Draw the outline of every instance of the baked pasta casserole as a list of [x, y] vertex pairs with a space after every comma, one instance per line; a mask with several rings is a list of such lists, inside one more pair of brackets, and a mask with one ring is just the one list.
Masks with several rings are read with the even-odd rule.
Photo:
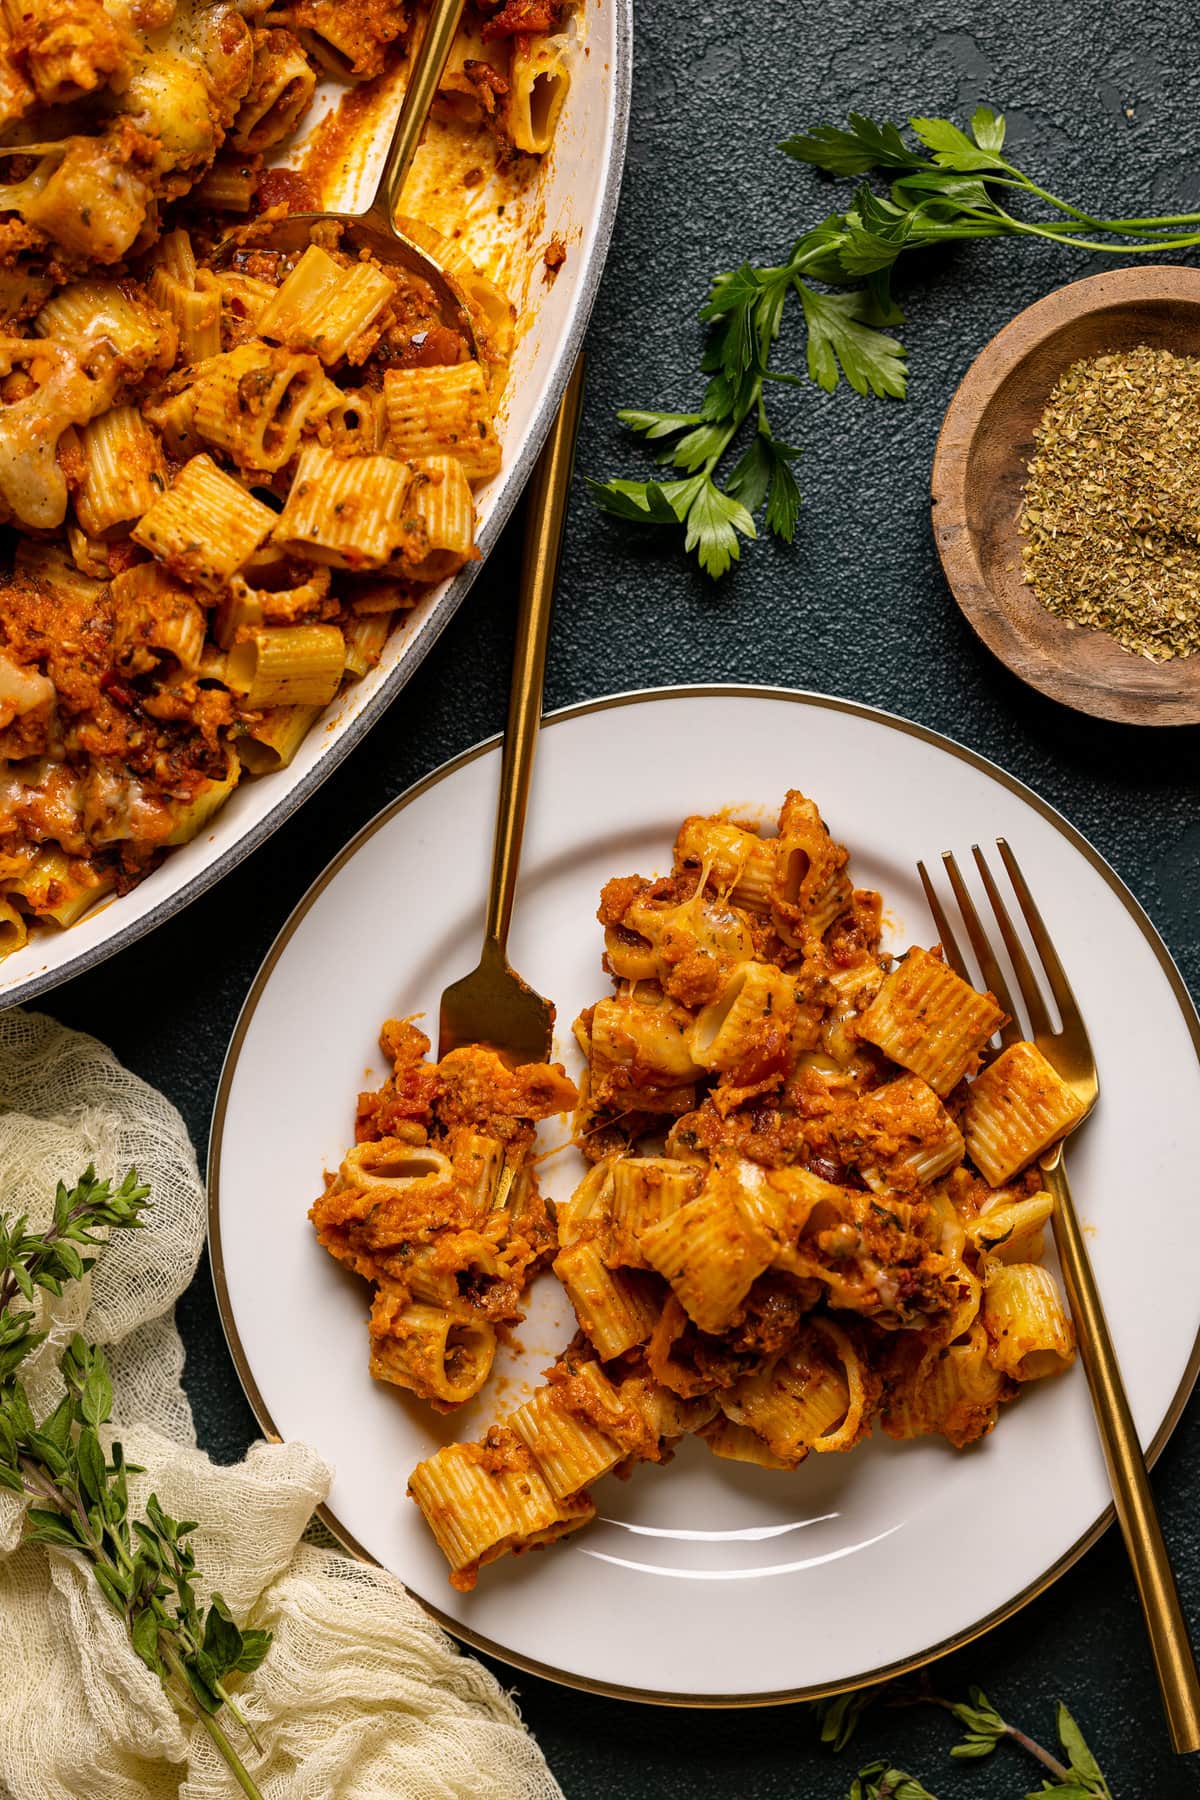
[[[494, 417], [513, 340], [514, 308], [453, 244], [412, 221], [409, 230], [440, 256], [459, 304], [451, 313], [423, 280], [343, 248], [335, 227], [316, 227], [302, 251], [273, 253], [259, 224], [320, 203], [305, 175], [265, 164], [304, 119], [321, 75], [361, 83], [398, 62], [424, 17], [405, 0], [0, 0], [0, 522], [6, 529], [0, 588], [0, 954], [19, 947], [34, 919], [69, 925], [100, 896], [136, 882], [169, 848], [196, 834], [242, 779], [286, 764], [323, 707], [377, 661], [394, 623], [430, 588], [475, 556], [473, 488], [495, 474], [502, 458]], [[567, 0], [472, 0], [442, 84], [438, 109], [458, 128], [488, 132], [495, 159], [512, 165], [546, 150], [569, 83]], [[236, 229], [237, 248], [213, 252]]]
[[[604, 887], [599, 912], [612, 991], [583, 1012], [574, 1029], [586, 1065], [572, 1136], [588, 1165], [571, 1198], [556, 1208], [552, 1268], [573, 1305], [579, 1331], [538, 1388], [475, 1442], [450, 1444], [418, 1465], [408, 1487], [447, 1558], [455, 1587], [470, 1589], [482, 1564], [573, 1531], [594, 1516], [591, 1484], [645, 1462], [664, 1463], [688, 1433], [717, 1457], [792, 1472], [810, 1455], [849, 1452], [877, 1427], [896, 1440], [937, 1433], [959, 1449], [982, 1437], [1025, 1384], [1067, 1369], [1074, 1357], [1073, 1329], [1042, 1251], [1052, 1201], [1037, 1177], [1036, 1158], [1077, 1120], [1077, 1101], [1030, 1042], [991, 1052], [1004, 1015], [991, 994], [977, 992], [948, 968], [937, 948], [914, 947], [897, 960], [881, 951], [881, 895], [853, 886], [846, 850], [831, 838], [813, 801], [790, 791], [771, 836], [722, 816], [685, 819], [666, 877], [617, 876]], [[346, 1170], [315, 1214], [324, 1240], [339, 1255], [342, 1210], [392, 1239], [403, 1202], [394, 1190], [337, 1195]], [[519, 1089], [565, 1104], [560, 1079], [532, 1068], [509, 1076]], [[429, 1218], [408, 1235], [407, 1258], [438, 1261], [439, 1230]], [[477, 1259], [455, 1255], [458, 1297], [452, 1304], [478, 1297]], [[402, 1084], [440, 1084], [445, 1066], [406, 1063]], [[478, 1189], [455, 1166], [452, 1219]], [[409, 1351], [399, 1377], [415, 1387]]]

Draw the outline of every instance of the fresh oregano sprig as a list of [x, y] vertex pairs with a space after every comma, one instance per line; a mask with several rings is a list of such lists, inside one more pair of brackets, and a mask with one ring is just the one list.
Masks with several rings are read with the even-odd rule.
[[[822, 124], [779, 145], [789, 157], [842, 178], [883, 170], [892, 184], [884, 195], [862, 181], [846, 211], [832, 214], [798, 238], [778, 266], [743, 265], [714, 279], [699, 317], [710, 327], [700, 367], [709, 380], [695, 412], [625, 409], [617, 417], [657, 448], [659, 463], [677, 472], [669, 478], [592, 483], [601, 509], [632, 523], [683, 530], [685, 548], [711, 577], [721, 577], [741, 555], [741, 540], [758, 536], [755, 517], [763, 508], [765, 529], [790, 544], [794, 537], [801, 497], [791, 466], [801, 451], [777, 435], [766, 410], [772, 384], [799, 385], [800, 376], [771, 366], [786, 304], [798, 300], [807, 333], [807, 376], [828, 392], [844, 378], [859, 394], [903, 398], [906, 392], [906, 347], [890, 333], [904, 318], [891, 293], [891, 271], [906, 253], [961, 240], [1007, 237], [1039, 238], [1118, 255], [1155, 254], [1200, 243], [1200, 213], [1114, 219], [1099, 218], [1050, 192], [1003, 155], [1005, 119], [984, 105], [973, 114], [969, 135], [947, 118], [913, 118], [914, 147], [895, 126], [851, 113], [847, 129]], [[1050, 216], [1030, 219], [1011, 210], [1015, 201], [1031, 203]]]
[[58, 1188], [53, 1225], [44, 1234], [30, 1233], [24, 1220], [0, 1221], [0, 1298], [0, 1343], [11, 1366], [0, 1380], [0, 1486], [31, 1501], [25, 1515], [27, 1541], [79, 1554], [88, 1562], [99, 1587], [125, 1623], [134, 1651], [159, 1678], [176, 1708], [202, 1725], [248, 1800], [262, 1797], [217, 1716], [226, 1708], [261, 1754], [259, 1739], [225, 1685], [228, 1676], [257, 1669], [271, 1645], [270, 1632], [238, 1627], [218, 1593], [203, 1609], [195, 1593], [196, 1562], [190, 1540], [199, 1524], [172, 1519], [151, 1494], [143, 1516], [129, 1516], [128, 1475], [143, 1471], [127, 1463], [118, 1441], [106, 1452], [99, 1433], [112, 1421], [113, 1389], [104, 1354], [75, 1333], [59, 1363], [65, 1394], [50, 1414], [38, 1422], [12, 1360], [20, 1346], [25, 1357], [45, 1338], [30, 1329], [31, 1313], [12, 1304], [17, 1295], [30, 1300], [38, 1286], [58, 1295], [65, 1280], [77, 1279], [96, 1259], [81, 1256], [79, 1246], [98, 1246], [97, 1230], [104, 1226], [137, 1226], [148, 1192], [131, 1171], [115, 1194], [89, 1170], [73, 1190]]
[[[110, 1182], [98, 1180], [91, 1165], [72, 1189], [58, 1183], [52, 1222], [44, 1231], [29, 1230], [27, 1216], [0, 1215], [0, 1388], [46, 1336], [33, 1330], [34, 1313], [29, 1310], [39, 1288], [59, 1297], [67, 1280], [79, 1280], [94, 1264], [96, 1257], [85, 1253], [103, 1246], [104, 1238], [97, 1234], [112, 1228], [140, 1227], [150, 1191], [131, 1170], [114, 1194]], [[25, 1308], [15, 1304], [20, 1298], [28, 1304]]]
[[[932, 1705], [949, 1713], [965, 1727], [965, 1736], [949, 1752], [954, 1759], [975, 1759], [989, 1755], [1006, 1740], [1034, 1759], [1044, 1772], [1043, 1786], [1025, 1796], [1025, 1800], [1042, 1800], [1049, 1794], [1060, 1800], [1113, 1800], [1113, 1795], [1098, 1764], [1069, 1710], [1060, 1702], [1057, 1711], [1057, 1730], [1065, 1761], [1004, 1719], [978, 1687], [970, 1688], [967, 1702], [953, 1702], [934, 1693], [927, 1683], [913, 1691], [884, 1688], [853, 1691], [815, 1704], [821, 1740], [839, 1752], [851, 1738], [866, 1708], [880, 1696], [891, 1706]], [[858, 1771], [845, 1800], [937, 1800], [917, 1778], [881, 1759]]]

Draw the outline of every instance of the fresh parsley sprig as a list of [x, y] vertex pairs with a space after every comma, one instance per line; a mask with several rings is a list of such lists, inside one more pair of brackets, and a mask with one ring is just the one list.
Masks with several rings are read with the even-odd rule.
[[78, 1279], [96, 1260], [80, 1254], [80, 1247], [97, 1247], [102, 1227], [137, 1227], [149, 1192], [132, 1170], [115, 1194], [90, 1168], [71, 1191], [59, 1183], [52, 1226], [44, 1233], [29, 1232], [26, 1219], [0, 1219], [0, 1485], [28, 1500], [25, 1541], [82, 1555], [107, 1599], [124, 1620], [134, 1651], [159, 1678], [176, 1708], [202, 1725], [248, 1800], [262, 1797], [217, 1716], [226, 1708], [259, 1753], [262, 1748], [252, 1726], [229, 1693], [227, 1677], [257, 1669], [271, 1645], [270, 1632], [238, 1627], [221, 1597], [214, 1593], [206, 1610], [195, 1597], [196, 1560], [190, 1541], [198, 1523], [172, 1519], [151, 1494], [142, 1516], [129, 1515], [128, 1475], [143, 1472], [127, 1462], [119, 1441], [106, 1451], [100, 1433], [112, 1421], [113, 1389], [104, 1354], [75, 1333], [59, 1363], [66, 1393], [51, 1413], [38, 1422], [15, 1369], [46, 1336], [31, 1330], [32, 1312], [13, 1304], [18, 1296], [31, 1301], [38, 1287], [57, 1295], [66, 1280]]
[[[801, 451], [775, 434], [765, 404], [769, 384], [799, 385], [800, 376], [771, 366], [788, 298], [799, 300], [807, 337], [807, 373], [819, 387], [832, 392], [843, 377], [857, 393], [902, 399], [906, 392], [906, 349], [890, 332], [904, 320], [890, 290], [891, 271], [905, 253], [962, 240], [1017, 236], [1044, 239], [1113, 254], [1155, 254], [1200, 243], [1200, 213], [1104, 220], [1054, 195], [1003, 155], [1005, 119], [983, 105], [973, 114], [969, 135], [948, 119], [919, 117], [910, 121], [916, 147], [894, 126], [851, 113], [847, 128], [824, 125], [786, 139], [779, 148], [795, 160], [842, 178], [884, 171], [892, 184], [885, 195], [861, 181], [847, 210], [831, 215], [796, 240], [784, 263], [770, 267], [748, 264], [716, 277], [699, 317], [710, 327], [700, 366], [708, 381], [696, 413], [625, 409], [617, 417], [656, 447], [660, 464], [677, 472], [672, 478], [591, 483], [601, 509], [628, 522], [684, 530], [684, 547], [716, 579], [741, 557], [741, 540], [758, 536], [755, 516], [764, 508], [765, 530], [791, 544], [801, 498], [792, 467]], [[1050, 210], [1050, 218], [1029, 219], [1009, 210], [1020, 199]], [[722, 466], [741, 450], [726, 475]]]

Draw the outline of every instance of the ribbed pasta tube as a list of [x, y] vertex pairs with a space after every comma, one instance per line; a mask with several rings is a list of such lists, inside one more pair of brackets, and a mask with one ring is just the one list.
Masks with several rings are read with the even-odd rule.
[[252, 33], [254, 60], [250, 85], [237, 114], [229, 139], [235, 148], [250, 153], [261, 152], [281, 142], [294, 131], [313, 98], [316, 85], [315, 74], [296, 35], [283, 28], [255, 28]]
[[508, 124], [514, 146], [519, 150], [542, 156], [550, 149], [557, 124], [569, 91], [571, 77], [568, 60], [568, 38], [563, 34], [552, 35], [531, 32], [514, 35], [509, 77]]
[[969, 1155], [991, 1185], [1000, 1186], [1063, 1135], [1084, 1115], [1085, 1107], [1033, 1043], [1020, 1042], [1003, 1051], [969, 1086], [963, 1125]]
[[857, 1151], [859, 1172], [868, 1185], [880, 1192], [924, 1186], [956, 1167], [963, 1157], [964, 1141], [959, 1129], [930, 1086], [918, 1076], [904, 1076], [871, 1093], [860, 1104], [854, 1117], [860, 1146]]
[[8, 899], [0, 897], [0, 958], [6, 957], [24, 946], [28, 938], [28, 926], [24, 917]]
[[310, 245], [258, 318], [257, 329], [261, 336], [296, 350], [314, 352], [327, 367], [343, 358], [361, 360], [356, 343], [396, 293], [395, 284], [373, 264], [360, 262], [345, 268], [317, 246]]
[[10, 898], [41, 919], [65, 928], [74, 924], [99, 899], [112, 890], [116, 882], [115, 872], [69, 857], [59, 847], [51, 846], [40, 851], [24, 873], [6, 880], [5, 889]]
[[491, 401], [481, 365], [473, 360], [446, 367], [417, 367], [387, 370], [383, 378], [387, 433], [385, 448], [391, 455], [404, 459], [452, 455], [460, 462], [469, 482], [485, 480], [500, 470], [501, 447], [493, 426]]
[[690, 1033], [689, 1046], [693, 1060], [710, 1071], [737, 1072], [765, 1052], [771, 1044], [782, 1047], [788, 1038], [795, 1019], [797, 1007], [794, 982], [772, 963], [746, 960], [732, 971], [719, 998], [701, 1010]]
[[1052, 1272], [1038, 1263], [999, 1264], [989, 1266], [984, 1283], [981, 1317], [990, 1342], [990, 1359], [997, 1369], [1019, 1381], [1035, 1380], [1067, 1369], [1074, 1359], [1075, 1335]]
[[479, 1568], [506, 1553], [548, 1542], [590, 1521], [596, 1510], [586, 1495], [556, 1502], [528, 1447], [512, 1432], [494, 1426], [483, 1445], [449, 1445], [415, 1467], [407, 1491], [420, 1508], [451, 1569], [451, 1584], [461, 1591], [474, 1588]]
[[382, 568], [405, 535], [407, 497], [415, 475], [412, 466], [381, 455], [339, 458], [319, 444], [307, 444], [301, 452], [284, 510], [274, 525], [274, 542], [284, 550], [347, 569]]
[[385, 1281], [376, 1292], [370, 1320], [370, 1373], [377, 1379], [409, 1388], [442, 1410], [462, 1405], [480, 1391], [490, 1372], [495, 1352], [495, 1331], [481, 1317], [459, 1317], [440, 1306], [408, 1301], [405, 1290]]
[[685, 820], [676, 838], [674, 849], [674, 864], [677, 869], [701, 871], [709, 882], [736, 905], [761, 916], [769, 911], [771, 888], [775, 877], [776, 841], [764, 839], [752, 831], [722, 819], [693, 816]]
[[614, 1238], [614, 1253], [622, 1266], [649, 1267], [641, 1251], [641, 1238], [645, 1232], [695, 1197], [702, 1182], [702, 1173], [696, 1166], [667, 1157], [638, 1157], [614, 1158], [611, 1167], [611, 1210]]
[[1041, 1190], [1029, 1196], [1017, 1196], [1001, 1191], [988, 1200], [966, 1229], [971, 1241], [986, 1254], [991, 1262], [1033, 1262], [1040, 1259], [1044, 1246], [1044, 1227], [1054, 1211], [1053, 1196], [1047, 1191]]
[[153, 264], [147, 283], [148, 292], [157, 306], [174, 320], [179, 334], [179, 351], [182, 361], [190, 365], [220, 352], [221, 294], [214, 278], [209, 272], [199, 275], [188, 232], [178, 230], [165, 235], [156, 247]]
[[224, 354], [212, 356], [197, 370], [192, 386], [193, 430], [200, 439], [223, 450], [243, 471], [272, 473], [281, 469], [296, 455], [303, 430], [314, 426], [340, 403], [340, 395], [327, 378], [317, 358], [250, 341]]
[[244, 572], [233, 576], [217, 607], [211, 627], [217, 645], [228, 651], [245, 629], [268, 625], [293, 625], [313, 622], [331, 588], [329, 567], [319, 564], [308, 569], [301, 580], [294, 562], [266, 546], [247, 561]]
[[254, 158], [243, 155], [217, 156], [191, 192], [191, 204], [216, 212], [249, 213], [255, 200], [261, 171]]
[[114, 617], [112, 641], [113, 660], [118, 667], [134, 677], [154, 671], [167, 656], [186, 674], [196, 674], [200, 669], [206, 634], [206, 618], [192, 591], [155, 563], [139, 563], [114, 577], [110, 588]]
[[453, 1165], [444, 1154], [427, 1146], [415, 1145], [400, 1137], [387, 1137], [358, 1144], [347, 1152], [339, 1168], [339, 1175], [345, 1185], [365, 1189], [383, 1188], [394, 1195], [412, 1198], [418, 1193], [434, 1195], [453, 1181]]
[[598, 1241], [606, 1260], [611, 1244], [613, 1216], [612, 1209], [614, 1185], [613, 1172], [617, 1158], [607, 1157], [591, 1165], [568, 1200], [558, 1202], [555, 1209], [559, 1245], [566, 1249], [584, 1238]]
[[5, 0], [0, 12], [6, 27], [6, 43], [20, 43], [35, 95], [42, 106], [61, 106], [126, 77], [136, 41], [115, 7], [111, 14], [96, 0], [75, 0], [74, 7], [64, 8], [61, 0]]
[[374, 613], [356, 619], [345, 628], [345, 673], [347, 677], [357, 679], [365, 675], [378, 664], [389, 637], [391, 628], [391, 616], [386, 613]]
[[736, 1157], [717, 1158], [701, 1193], [641, 1234], [641, 1250], [649, 1265], [666, 1279], [689, 1317], [703, 1332], [720, 1333], [731, 1325], [753, 1282], [771, 1264], [779, 1243], [769, 1223], [758, 1216], [756, 1186], [761, 1185], [762, 1172]]
[[959, 1448], [992, 1430], [1000, 1403], [1015, 1391], [1012, 1381], [990, 1361], [988, 1335], [979, 1319], [967, 1331], [947, 1346], [938, 1341], [926, 1346], [917, 1336], [897, 1346], [902, 1359], [889, 1374], [881, 1422], [887, 1435], [901, 1439], [940, 1432]]
[[[480, 25], [465, 17], [456, 34], [438, 85], [437, 96], [437, 112], [460, 124], [475, 126], [494, 113], [497, 102], [497, 88], [504, 80], [502, 65], [489, 61], [489, 47], [483, 38]], [[486, 75], [482, 81], [478, 78], [480, 70]]]
[[856, 1365], [857, 1377], [862, 1361], [843, 1332], [834, 1340], [817, 1329], [814, 1322], [787, 1351], [754, 1375], [739, 1382], [720, 1398], [721, 1409], [733, 1422], [753, 1430], [786, 1467], [795, 1467], [813, 1449], [848, 1449], [857, 1441], [866, 1425], [865, 1406], [866, 1391], [859, 1376], [859, 1393], [854, 1397], [846, 1365]]
[[237, 754], [230, 745], [226, 751], [226, 772], [222, 777], [203, 781], [187, 800], [169, 803], [173, 819], [172, 828], [163, 841], [166, 846], [173, 847], [187, 842], [196, 836], [231, 796], [238, 783], [240, 775], [240, 762]]
[[145, 303], [136, 292], [113, 281], [89, 278], [59, 288], [32, 321], [38, 335], [77, 350], [107, 341], [129, 373], [169, 369], [176, 356], [178, 338], [173, 324], [160, 310]]
[[566, 1499], [609, 1472], [623, 1456], [622, 1446], [587, 1420], [565, 1410], [556, 1402], [560, 1390], [554, 1385], [541, 1387], [532, 1398], [508, 1418], [507, 1423], [528, 1447], [554, 1499]]
[[597, 1071], [615, 1067], [625, 1072], [631, 1086], [639, 1091], [658, 1088], [676, 1089], [695, 1080], [702, 1071], [690, 1051], [691, 1015], [650, 984], [640, 984], [634, 990], [597, 1003], [592, 1013], [590, 1036], [591, 1057]]
[[554, 1270], [570, 1298], [581, 1328], [603, 1361], [607, 1361], [647, 1341], [658, 1317], [658, 1307], [644, 1285], [646, 1277], [606, 1268], [599, 1246], [592, 1240], [582, 1240], [560, 1251], [553, 1264]]
[[339, 398], [339, 404], [330, 411], [328, 418], [332, 447], [337, 455], [343, 457], [376, 454], [384, 449], [386, 434], [386, 404], [383, 392], [364, 389], [335, 390]]
[[711, 1452], [719, 1458], [776, 1470], [793, 1470], [800, 1459], [780, 1456], [771, 1450], [763, 1437], [746, 1425], [736, 1423], [723, 1413], [700, 1428], [698, 1434]]
[[221, 469], [204, 453], [186, 463], [169, 492], [159, 497], [133, 530], [133, 537], [176, 574], [203, 587], [222, 586], [236, 573], [275, 527], [276, 515]]
[[660, 1455], [683, 1436], [701, 1429], [718, 1415], [719, 1407], [715, 1396], [706, 1394], [684, 1399], [665, 1386], [645, 1376], [632, 1376], [622, 1381], [616, 1391], [622, 1407], [635, 1412], [644, 1424]]
[[258, 319], [277, 291], [270, 283], [239, 271], [221, 270], [211, 273], [212, 287], [219, 297], [221, 328], [221, 348], [231, 348], [253, 336]]
[[84, 425], [79, 433], [84, 462], [84, 476], [73, 497], [79, 526], [91, 537], [100, 537], [140, 517], [167, 489], [167, 470], [160, 440], [135, 406], [115, 407]]
[[318, 706], [302, 706], [293, 705], [267, 708], [256, 723], [248, 728], [246, 736], [239, 740], [239, 754], [247, 772], [254, 775], [272, 772], [288, 765], [293, 759], [322, 708]]
[[474, 504], [464, 467], [457, 456], [427, 456], [406, 465], [392, 464], [411, 469], [412, 479], [403, 496], [403, 532], [397, 564], [399, 572], [410, 579], [427, 583], [440, 582], [456, 572], [470, 557], [474, 548]]
[[457, 1133], [453, 1141], [452, 1160], [456, 1188], [478, 1220], [485, 1220], [496, 1204], [500, 1177], [505, 1164], [505, 1149], [500, 1139], [489, 1133], [470, 1130]]
[[462, 1313], [460, 1275], [475, 1284], [481, 1278], [496, 1277], [500, 1272], [500, 1259], [494, 1242], [474, 1230], [458, 1231], [450, 1230], [437, 1233], [431, 1242], [415, 1248], [405, 1262], [402, 1280], [412, 1299], [435, 1305], [457, 1314]]
[[815, 804], [797, 790], [789, 790], [781, 810], [775, 867], [776, 877], [771, 890], [771, 906], [776, 926], [785, 941], [798, 946], [819, 941], [830, 925], [850, 904], [853, 889], [845, 868], [849, 857], [844, 847], [833, 841]]
[[1007, 1018], [991, 993], [980, 994], [938, 958], [915, 946], [890, 974], [858, 1022], [859, 1036], [881, 1048], [886, 1056], [923, 1078], [942, 1098], [977, 1064], [980, 1051]]

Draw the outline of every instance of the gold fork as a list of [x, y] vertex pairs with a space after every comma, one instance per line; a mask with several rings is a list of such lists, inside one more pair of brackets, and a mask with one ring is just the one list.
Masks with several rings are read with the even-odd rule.
[[547, 640], [571, 476], [582, 389], [582, 357], [570, 379], [532, 479], [528, 495], [516, 641], [508, 714], [503, 746], [491, 876], [481, 957], [476, 969], [444, 990], [439, 1007], [439, 1057], [465, 1044], [485, 1044], [513, 1064], [548, 1061], [551, 1051], [555, 1009], [550, 1001], [533, 990], [508, 963], [507, 944], [541, 711]]
[[[1185, 1754], [1200, 1750], [1200, 1679], [1139, 1441], [1088, 1253], [1072, 1200], [1061, 1141], [1042, 1155], [1039, 1165], [1054, 1201], [1053, 1227], [1068, 1298], [1107, 1465], [1118, 1519], [1132, 1566], [1150, 1641], [1174, 1751]], [[1095, 1106], [1099, 1091], [1098, 1071], [1083, 1019], [1059, 957], [1009, 844], [998, 838], [997, 846], [1062, 1022], [1055, 1032], [1040, 986], [985, 857], [977, 845], [972, 852], [1027, 1012], [1033, 1042], [1085, 1107], [1077, 1126]], [[1000, 1034], [1002, 1048], [1022, 1038], [1009, 986], [952, 853], [943, 853], [945, 869], [984, 981], [1011, 1018]], [[948, 962], [965, 980], [972, 978], [923, 862], [916, 865]]]

